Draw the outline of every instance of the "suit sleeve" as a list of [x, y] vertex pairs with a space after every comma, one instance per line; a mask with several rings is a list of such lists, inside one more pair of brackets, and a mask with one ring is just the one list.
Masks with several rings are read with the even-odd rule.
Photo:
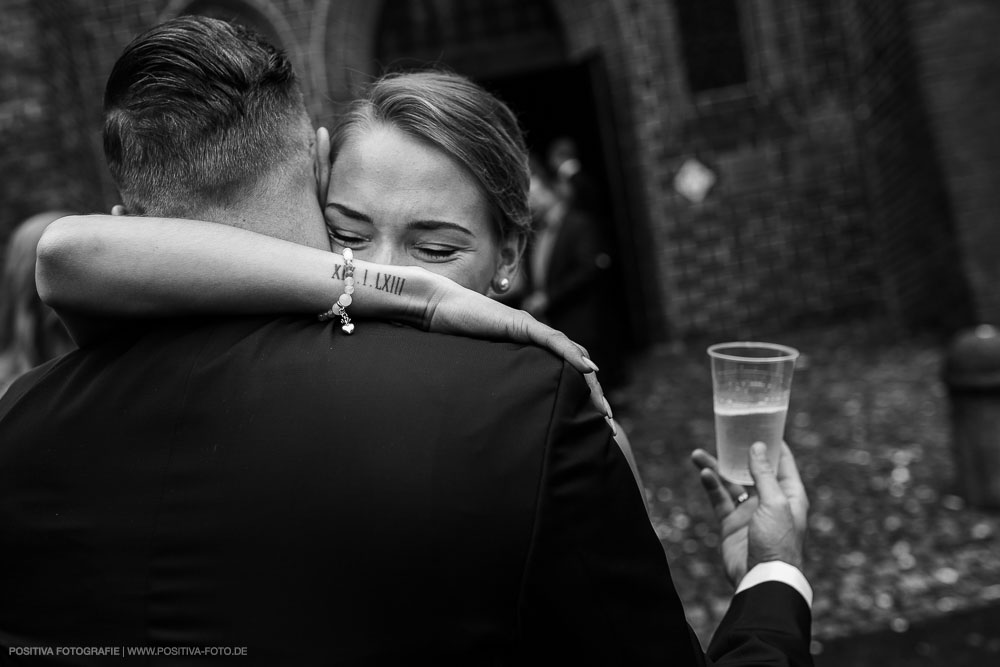
[[811, 628], [811, 612], [803, 596], [788, 584], [777, 582], [766, 582], [754, 586], [735, 596], [727, 612], [709, 645], [708, 654], [713, 664], [731, 666], [771, 665], [780, 666], [809, 666], [813, 664], [809, 648]]
[[798, 608], [792, 598], [799, 594], [784, 584], [761, 584], [737, 596], [713, 643], [709, 661], [687, 622], [660, 542], [653, 531], [630, 470], [603, 419], [590, 407], [586, 386], [579, 374], [564, 365], [553, 407], [540, 483], [533, 536], [523, 578], [518, 619], [525, 664], [633, 665], [808, 665], [809, 612], [803, 600]]

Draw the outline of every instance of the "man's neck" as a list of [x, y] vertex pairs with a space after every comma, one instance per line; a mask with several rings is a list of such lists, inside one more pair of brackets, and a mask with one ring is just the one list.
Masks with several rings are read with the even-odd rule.
[[322, 212], [314, 193], [306, 191], [290, 197], [288, 192], [258, 191], [251, 197], [230, 206], [210, 207], [198, 212], [198, 216], [210, 221], [229, 225], [307, 246], [328, 250], [329, 244]]

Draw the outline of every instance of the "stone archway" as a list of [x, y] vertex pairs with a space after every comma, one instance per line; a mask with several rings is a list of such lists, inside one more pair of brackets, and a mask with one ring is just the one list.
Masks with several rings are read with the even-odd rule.
[[[358, 85], [378, 73], [375, 58], [377, 40], [376, 31], [385, 6], [385, 0], [347, 0], [331, 4], [326, 0], [322, 7], [326, 26], [325, 51], [328, 64], [327, 81], [329, 95], [336, 101], [348, 100], [352, 90]], [[596, 2], [582, 3], [575, 0], [549, 0], [548, 4], [554, 12], [565, 38], [565, 57], [572, 61], [605, 46], [600, 40], [620, 41], [616, 18], [618, 2]]]
[[514, 72], [536, 70], [564, 64], [567, 60], [562, 25], [549, 0], [482, 0], [476, 4], [474, 12], [467, 4], [445, 0], [386, 0], [375, 33], [375, 54], [377, 65], [381, 70], [406, 69], [439, 62], [451, 69], [480, 80]]

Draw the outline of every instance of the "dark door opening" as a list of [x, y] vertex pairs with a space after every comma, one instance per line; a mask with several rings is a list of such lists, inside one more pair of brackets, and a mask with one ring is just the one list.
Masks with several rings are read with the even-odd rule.
[[593, 198], [603, 205], [600, 219], [605, 237], [611, 245], [607, 251], [612, 259], [610, 279], [620, 286], [616, 303], [608, 304], [608, 317], [617, 318], [621, 331], [620, 342], [628, 352], [645, 343], [645, 317], [642, 294], [636, 289], [626, 289], [626, 285], [641, 285], [635, 262], [630, 260], [635, 248], [620, 167], [615, 128], [610, 113], [610, 101], [602, 98], [604, 85], [602, 63], [598, 57], [583, 62], [491, 78], [479, 78], [479, 82], [509, 105], [516, 113], [526, 134], [529, 150], [543, 161], [549, 148], [556, 139], [566, 137], [574, 140], [582, 167], [594, 185]]

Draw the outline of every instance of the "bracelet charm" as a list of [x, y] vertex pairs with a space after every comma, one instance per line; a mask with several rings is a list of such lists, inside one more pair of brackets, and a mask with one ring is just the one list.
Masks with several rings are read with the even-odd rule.
[[353, 303], [352, 295], [355, 290], [353, 255], [352, 249], [344, 248], [343, 255], [345, 264], [344, 273], [344, 291], [333, 305], [329, 311], [319, 314], [319, 320], [324, 322], [339, 316], [341, 320], [341, 330], [348, 335], [353, 333], [355, 326], [347, 312], [347, 308]]

